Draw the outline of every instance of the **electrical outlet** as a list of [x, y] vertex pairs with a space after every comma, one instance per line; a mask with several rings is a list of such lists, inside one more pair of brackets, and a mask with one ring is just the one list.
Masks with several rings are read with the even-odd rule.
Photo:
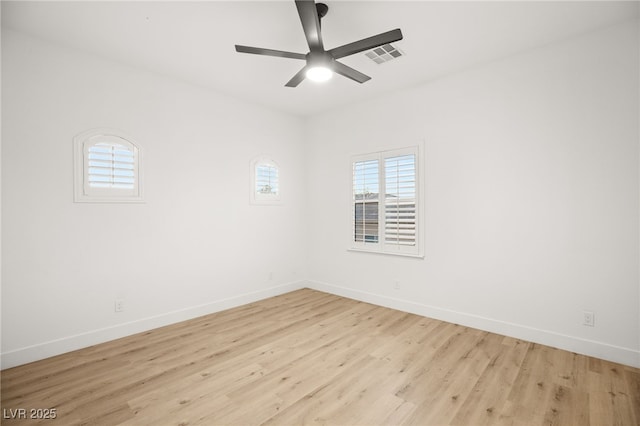
[[115, 312], [123, 312], [124, 310], [124, 299], [116, 299], [114, 304]]
[[393, 284], [393, 288], [397, 290], [401, 289], [400, 288], [400, 284], [399, 281], [394, 281]]
[[595, 323], [595, 316], [594, 312], [590, 311], [583, 311], [583, 325], [587, 326], [594, 327]]

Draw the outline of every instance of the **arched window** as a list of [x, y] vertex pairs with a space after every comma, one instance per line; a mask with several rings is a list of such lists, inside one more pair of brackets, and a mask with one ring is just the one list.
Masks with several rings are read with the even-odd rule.
[[251, 199], [254, 204], [276, 204], [280, 202], [280, 173], [278, 165], [272, 160], [263, 157], [257, 159], [252, 162], [252, 188]]
[[139, 146], [129, 137], [118, 131], [107, 129], [95, 129], [83, 133], [74, 138], [75, 152], [75, 202], [143, 202], [142, 193], [141, 170], [141, 154]]

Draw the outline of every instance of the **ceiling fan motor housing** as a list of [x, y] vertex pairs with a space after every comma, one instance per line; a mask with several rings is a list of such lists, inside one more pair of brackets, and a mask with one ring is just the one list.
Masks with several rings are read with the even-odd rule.
[[324, 67], [333, 70], [334, 68], [333, 64], [335, 60], [329, 52], [325, 51], [311, 51], [306, 56], [307, 67]]

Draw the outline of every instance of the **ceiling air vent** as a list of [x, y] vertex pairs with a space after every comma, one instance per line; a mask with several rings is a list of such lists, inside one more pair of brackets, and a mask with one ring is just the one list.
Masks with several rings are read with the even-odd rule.
[[366, 56], [378, 64], [381, 64], [403, 56], [404, 56], [404, 53], [390, 44], [386, 44], [382, 46], [371, 50], [365, 53]]

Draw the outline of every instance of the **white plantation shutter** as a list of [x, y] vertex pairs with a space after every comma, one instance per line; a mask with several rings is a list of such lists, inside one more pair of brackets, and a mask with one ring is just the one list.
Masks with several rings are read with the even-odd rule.
[[84, 202], [143, 202], [142, 195], [140, 149], [130, 138], [117, 131], [109, 129], [94, 129], [75, 137], [75, 201]]
[[380, 152], [354, 157], [352, 164], [352, 178], [351, 245], [353, 249], [395, 254], [420, 255], [419, 226], [418, 147]]
[[408, 155], [386, 158], [385, 163], [385, 244], [391, 244], [409, 246], [415, 246], [416, 242], [416, 182], [415, 155]]
[[89, 147], [87, 152], [88, 170], [88, 183], [89, 187], [98, 188], [109, 188], [128, 189], [133, 190], [135, 186], [135, 150], [120, 144], [102, 142]]

